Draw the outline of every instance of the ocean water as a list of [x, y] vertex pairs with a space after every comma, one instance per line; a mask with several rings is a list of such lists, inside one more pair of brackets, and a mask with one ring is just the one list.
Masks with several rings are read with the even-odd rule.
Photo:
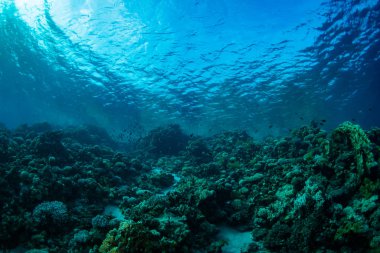
[[83, 1], [3, 0], [0, 4], [0, 58], [0, 120], [11, 128], [20, 124], [45, 121], [65, 125], [89, 123], [104, 127], [111, 131], [136, 127], [147, 129], [170, 123], [180, 123], [186, 130], [199, 134], [235, 129], [242, 129], [252, 132], [280, 134], [313, 120], [326, 120], [326, 127], [331, 128], [345, 120], [356, 121], [366, 128], [379, 125], [379, 1], [274, 1], [198, 1]]
[[184, 1], [152, 0], [0, 0], [0, 252], [56, 253], [71, 252], [107, 253], [142, 252], [379, 252], [380, 244], [380, 0], [188, 0]]

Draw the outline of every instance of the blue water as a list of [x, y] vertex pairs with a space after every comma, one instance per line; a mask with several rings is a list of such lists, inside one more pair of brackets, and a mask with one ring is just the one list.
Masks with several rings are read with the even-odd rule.
[[148, 129], [168, 123], [180, 123], [185, 130], [198, 134], [208, 134], [231, 129], [246, 129], [253, 135], [280, 134], [314, 120], [326, 122], [324, 127], [331, 128], [346, 120], [355, 121], [365, 128], [380, 126], [380, 2], [367, 0], [342, 1], [298, 0], [241, 0], [190, 0], [184, 1], [150, 0], [131, 1], [113, 0], [106, 1], [96, 0], [1, 0], [0, 5], [0, 121], [11, 127], [24, 123], [47, 121], [58, 125], [95, 124], [114, 132], [124, 129]]

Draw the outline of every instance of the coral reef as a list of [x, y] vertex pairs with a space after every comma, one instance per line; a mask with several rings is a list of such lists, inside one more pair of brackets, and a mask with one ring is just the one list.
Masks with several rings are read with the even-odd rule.
[[[238, 234], [244, 234], [248, 244], [240, 252], [378, 252], [380, 245], [380, 208], [379, 204], [380, 184], [380, 129], [365, 131], [357, 125], [345, 122], [329, 133], [320, 129], [317, 124], [302, 127], [281, 138], [268, 137], [260, 141], [254, 139], [244, 132], [225, 132], [209, 137], [186, 136], [177, 124], [154, 129], [140, 140], [136, 150], [127, 154], [115, 148], [121, 146], [108, 137], [104, 131], [96, 128], [71, 128], [58, 130], [46, 123], [33, 126], [22, 126], [12, 131], [0, 127], [0, 196], [1, 200], [0, 249], [22, 248], [31, 252], [222, 252], [228, 248], [228, 238], [237, 238]], [[232, 234], [228, 237], [220, 237], [226, 231]], [[251, 233], [253, 240], [247, 240], [247, 233]], [[94, 136], [99, 136], [100, 142], [96, 142]]]
[[180, 151], [184, 150], [187, 144], [189, 137], [185, 134], [183, 132], [178, 124], [170, 124], [170, 125], [163, 127], [156, 128], [149, 132], [149, 134], [140, 140], [137, 147], [142, 149], [149, 154], [158, 156], [163, 155], [177, 155]]

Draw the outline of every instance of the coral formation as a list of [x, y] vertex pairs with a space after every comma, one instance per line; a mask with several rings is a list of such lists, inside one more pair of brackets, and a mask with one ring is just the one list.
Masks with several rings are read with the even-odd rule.
[[[0, 196], [1, 200], [0, 247], [4, 249], [22, 248], [31, 252], [222, 252], [228, 242], [218, 235], [224, 231], [239, 231], [243, 234], [251, 233], [252, 239], [241, 252], [376, 252], [380, 244], [380, 176], [378, 163], [380, 155], [380, 132], [377, 128], [366, 132], [356, 125], [346, 122], [339, 126], [329, 134], [313, 124], [295, 130], [288, 136], [280, 138], [269, 137], [261, 141], [255, 140], [244, 132], [225, 132], [207, 138], [187, 136], [175, 125], [154, 129], [136, 144], [137, 149], [127, 154], [114, 148], [121, 146], [111, 141], [103, 131], [94, 128], [62, 129], [58, 131], [48, 124], [21, 127], [13, 131], [0, 128]], [[92, 136], [103, 135], [101, 144], [97, 144]]]
[[156, 128], [149, 132], [149, 134], [139, 141], [138, 147], [149, 153], [149, 154], [158, 156], [161, 155], [177, 155], [180, 151], [184, 150], [187, 144], [189, 137], [185, 134], [183, 132], [178, 124], [170, 124], [170, 125], [163, 127]]

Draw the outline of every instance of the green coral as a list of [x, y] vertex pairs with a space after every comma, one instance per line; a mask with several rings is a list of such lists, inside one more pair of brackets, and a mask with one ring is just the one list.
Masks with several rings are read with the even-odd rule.
[[311, 162], [312, 161], [314, 156], [313, 155], [313, 151], [309, 151], [311, 152], [306, 153], [303, 157], [304, 160], [308, 162]]
[[109, 232], [106, 238], [103, 242], [99, 249], [99, 253], [107, 253], [112, 252], [116, 253], [129, 252], [152, 252], [155, 250], [161, 249], [160, 248], [159, 240], [160, 238], [159, 234], [155, 233], [139, 222], [128, 221], [121, 223], [118, 231], [112, 230], [114, 231]]
[[[138, 222], [130, 220], [121, 223], [118, 229], [111, 230], [102, 243], [99, 249], [99, 253], [120, 253], [129, 252], [127, 253], [141, 252], [145, 253], [152, 252], [177, 252], [179, 247], [184, 253], [187, 247], [183, 245], [183, 242], [186, 238], [189, 232], [187, 226], [178, 218], [163, 217], [159, 219], [152, 219], [146, 223], [151, 223], [150, 226], [141, 221]], [[151, 227], [153, 223], [155, 226]]]
[[349, 221], [342, 226], [338, 228], [334, 237], [335, 240], [342, 240], [350, 238], [352, 235], [357, 234], [362, 234], [368, 231], [368, 226], [359, 221]]
[[360, 175], [364, 175], [370, 167], [373, 161], [373, 156], [370, 150], [370, 141], [367, 136], [365, 132], [357, 125], [353, 124], [350, 122], [345, 122], [334, 130], [332, 134], [333, 144], [335, 151], [335, 155], [342, 147], [340, 146], [348, 147], [353, 153], [356, 166], [357, 173]]
[[375, 194], [380, 190], [380, 180], [378, 179], [375, 181], [373, 181], [367, 178], [364, 178], [363, 183], [360, 188], [360, 192], [362, 196], [366, 199], [368, 199]]

